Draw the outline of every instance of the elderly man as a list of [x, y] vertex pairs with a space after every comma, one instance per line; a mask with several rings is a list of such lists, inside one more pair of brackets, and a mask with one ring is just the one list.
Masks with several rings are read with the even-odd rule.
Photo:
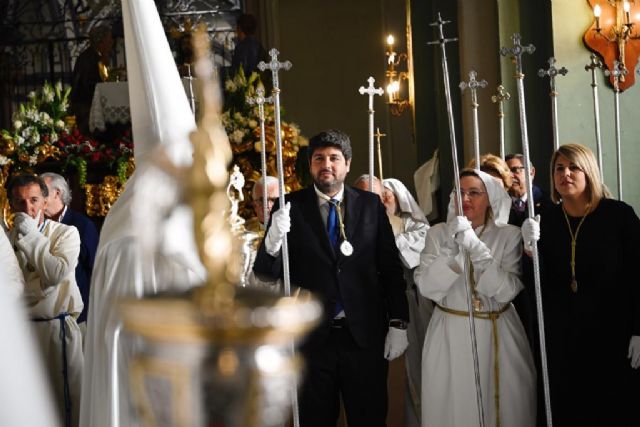
[[75, 273], [76, 282], [80, 290], [84, 306], [83, 310], [77, 320], [80, 325], [86, 321], [89, 304], [90, 284], [99, 237], [98, 232], [93, 222], [85, 215], [70, 208], [71, 198], [71, 191], [67, 182], [61, 175], [54, 173], [45, 173], [40, 176], [47, 186], [49, 193], [45, 210], [45, 217], [58, 222], [76, 227], [79, 233], [81, 242], [80, 253]]
[[83, 308], [82, 298], [75, 282], [75, 268], [80, 250], [80, 238], [76, 228], [45, 219], [48, 190], [43, 181], [34, 175], [20, 175], [11, 180], [8, 187], [11, 208], [15, 215], [14, 224], [9, 237], [25, 279], [25, 300], [47, 369], [49, 379], [61, 417], [67, 426], [78, 426], [81, 377], [83, 363], [82, 336], [76, 320]]
[[[370, 179], [368, 174], [363, 174], [358, 177], [354, 182], [353, 187], [365, 191], [371, 191], [369, 187], [369, 183]], [[383, 200], [383, 191], [382, 184], [377, 176], [373, 176], [373, 190], [372, 192], [376, 194]]]
[[255, 274], [273, 279], [281, 277], [283, 270], [281, 248], [284, 237], [288, 240], [291, 282], [315, 293], [324, 305], [324, 321], [303, 345], [302, 352], [306, 357], [308, 375], [302, 388], [300, 402], [300, 421], [305, 427], [337, 425], [340, 397], [343, 401], [348, 423], [354, 426], [385, 426], [387, 410], [387, 362], [401, 355], [407, 347], [407, 333], [408, 311], [402, 267], [392, 230], [379, 196], [343, 185], [351, 163], [352, 151], [349, 137], [339, 130], [327, 130], [310, 139], [308, 158], [313, 185], [287, 195], [287, 204], [279, 209], [274, 208], [269, 227], [254, 264]]
[[[506, 155], [505, 160], [511, 172], [512, 180], [512, 184], [509, 190], [513, 203], [508, 223], [520, 227], [525, 219], [528, 218], [528, 198], [525, 177], [524, 156], [520, 153]], [[536, 212], [540, 211], [541, 207], [547, 203], [548, 199], [540, 188], [532, 184], [534, 205]], [[535, 168], [532, 164], [530, 167], [530, 175], [532, 182], [535, 176]]]

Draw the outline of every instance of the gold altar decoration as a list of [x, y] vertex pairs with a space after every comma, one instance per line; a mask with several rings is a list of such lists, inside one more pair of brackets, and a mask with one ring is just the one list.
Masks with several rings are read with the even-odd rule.
[[[244, 196], [245, 200], [240, 206], [240, 214], [246, 219], [254, 218], [255, 214], [250, 205], [252, 201], [251, 193], [254, 183], [261, 177], [260, 154], [261, 150], [259, 113], [258, 106], [248, 104], [246, 99], [255, 97], [257, 88], [262, 85], [259, 74], [254, 71], [247, 79], [241, 66], [238, 72], [233, 78], [227, 78], [225, 82], [225, 110], [222, 116], [222, 122], [228, 135], [233, 155], [233, 162], [238, 165], [245, 178]], [[302, 135], [299, 127], [294, 123], [281, 121], [285, 191], [290, 192], [302, 188], [300, 176], [301, 171], [297, 170], [298, 155], [301, 149], [308, 146], [308, 139]], [[270, 104], [265, 104], [265, 135], [267, 158], [267, 175], [277, 176], [274, 113], [274, 107]]]
[[114, 203], [124, 190], [125, 185], [120, 180], [117, 176], [108, 175], [104, 177], [103, 183], [93, 184], [85, 184], [83, 187], [85, 191], [85, 211], [88, 216], [93, 217], [105, 217]]
[[203, 28], [194, 34], [195, 67], [202, 82], [201, 91], [203, 112], [197, 130], [190, 136], [194, 149], [193, 164], [186, 174], [176, 174], [175, 179], [184, 184], [183, 193], [193, 211], [195, 240], [201, 260], [207, 271], [206, 282], [201, 286], [185, 292], [166, 292], [139, 299], [130, 298], [119, 302], [125, 330], [141, 339], [139, 350], [132, 358], [129, 368], [132, 395], [141, 421], [147, 427], [175, 426], [180, 427], [202, 427], [216, 425], [234, 427], [273, 427], [285, 424], [301, 361], [292, 352], [294, 339], [298, 339], [317, 323], [321, 314], [321, 306], [307, 291], [300, 291], [293, 297], [285, 297], [260, 289], [239, 287], [241, 239], [232, 230], [226, 212], [232, 212], [227, 192], [242, 188], [240, 176], [229, 182], [228, 165], [232, 158], [232, 149], [220, 118], [221, 97], [209, 58], [209, 40]]

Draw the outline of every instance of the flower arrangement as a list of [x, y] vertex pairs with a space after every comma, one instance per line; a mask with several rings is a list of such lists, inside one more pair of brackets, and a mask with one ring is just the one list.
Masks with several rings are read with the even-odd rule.
[[11, 131], [5, 130], [0, 131], [2, 142], [0, 146], [0, 166], [12, 167], [16, 170], [28, 170], [48, 159], [63, 162], [63, 170], [72, 164], [77, 168], [80, 186], [86, 183], [88, 164], [106, 164], [109, 168], [116, 166], [119, 182], [124, 183], [130, 173], [133, 155], [133, 144], [130, 131], [125, 131], [121, 137], [110, 143], [103, 143], [81, 134], [69, 119], [68, 114], [70, 88], [64, 88], [60, 82], [53, 85], [46, 82], [40, 91], [28, 93], [27, 102], [20, 105], [13, 117], [13, 127]]
[[[257, 88], [262, 86], [258, 73], [254, 72], [247, 78], [241, 66], [236, 76], [225, 79], [225, 104], [222, 121], [229, 138], [234, 158], [233, 163], [239, 166], [245, 178], [245, 199], [250, 199], [250, 191], [254, 182], [261, 177], [261, 151], [259, 106], [248, 104], [247, 99], [255, 97]], [[301, 188], [300, 179], [296, 170], [296, 161], [299, 151], [304, 147], [308, 146], [308, 140], [301, 135], [300, 128], [295, 124], [281, 120], [283, 159], [285, 174], [285, 186], [287, 191], [293, 191]], [[275, 132], [274, 119], [274, 108], [272, 104], [264, 104], [265, 120], [265, 136], [267, 159], [267, 174], [277, 177]], [[240, 214], [246, 218], [253, 216], [253, 212], [244, 205]]]
[[29, 92], [27, 102], [20, 105], [18, 110], [13, 117], [13, 129], [0, 131], [3, 141], [0, 147], [0, 166], [11, 162], [17, 166], [33, 166], [49, 157], [55, 157], [58, 153], [52, 145], [59, 139], [60, 134], [69, 131], [69, 127], [65, 119], [69, 103], [70, 88], [64, 89], [60, 81], [54, 85], [46, 82], [40, 92]]

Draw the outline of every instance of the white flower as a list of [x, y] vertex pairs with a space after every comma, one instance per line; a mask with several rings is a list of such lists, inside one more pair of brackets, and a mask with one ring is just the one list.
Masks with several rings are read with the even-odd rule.
[[61, 81], [58, 81], [55, 86], [55, 90], [58, 92], [62, 92], [63, 89]]
[[35, 99], [36, 95], [36, 92], [34, 91], [30, 91], [32, 92], [29, 92], [27, 96], [29, 100], [30, 99]]
[[244, 135], [244, 134], [243, 130], [237, 129], [239, 130], [235, 130], [230, 136], [230, 140], [235, 143], [241, 143], [243, 139]]
[[50, 142], [53, 143], [57, 142], [59, 137], [58, 138], [58, 134], [55, 132], [51, 132], [50, 137]]
[[57, 120], [55, 123], [56, 128], [61, 129], [65, 129], [65, 122], [62, 120]]
[[25, 138], [21, 136], [18, 136], [15, 142], [19, 146], [23, 145], [25, 141]]
[[248, 122], [248, 126], [252, 129], [256, 128], [258, 126], [258, 122], [256, 120], [252, 119], [251, 118]]
[[229, 80], [231, 79], [225, 81], [225, 89], [230, 92], [235, 92], [237, 89], [237, 87], [233, 80]]
[[29, 157], [29, 165], [31, 165], [32, 166], [37, 164], [37, 160], [38, 156], [37, 153], [35, 153]]
[[23, 124], [22, 121], [18, 120], [15, 120], [13, 124], [16, 131], [20, 129], [21, 128]]
[[6, 165], [9, 161], [10, 160], [6, 157], [2, 155], [0, 155], [0, 166], [2, 166]]

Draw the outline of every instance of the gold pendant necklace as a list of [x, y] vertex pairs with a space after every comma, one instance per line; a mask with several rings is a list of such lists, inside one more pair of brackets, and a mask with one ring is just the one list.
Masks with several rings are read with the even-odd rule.
[[576, 254], [577, 238], [581, 227], [587, 216], [590, 208], [590, 204], [587, 204], [584, 215], [578, 224], [575, 234], [574, 234], [565, 209], [562, 205], [562, 210], [566, 221], [571, 238], [571, 260], [570, 262], [572, 279], [570, 284], [570, 288], [573, 293], [577, 293], [578, 289], [578, 284], [576, 278], [575, 270]]

